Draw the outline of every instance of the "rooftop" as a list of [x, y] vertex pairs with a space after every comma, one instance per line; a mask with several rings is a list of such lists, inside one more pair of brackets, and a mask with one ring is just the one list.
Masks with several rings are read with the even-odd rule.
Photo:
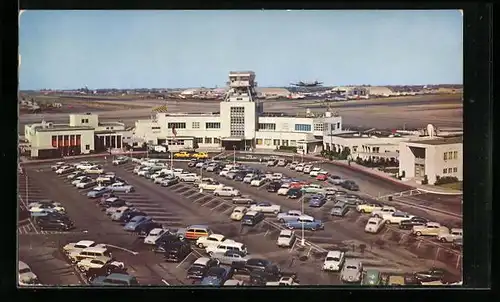
[[53, 124], [45, 126], [39, 125], [38, 125], [34, 127], [35, 131], [40, 132], [61, 131], [82, 130], [92, 130], [95, 128], [88, 126], [71, 126], [67, 124]]
[[335, 136], [345, 138], [404, 138], [415, 137], [415, 135], [408, 135], [397, 133], [393, 133], [389, 131], [379, 131], [375, 132], [373, 131], [369, 133], [357, 132], [351, 132], [336, 134], [332, 135]]
[[439, 145], [454, 144], [463, 143], [463, 137], [453, 137], [451, 138], [432, 139], [417, 141], [418, 142], [413, 142], [411, 143], [426, 145]]

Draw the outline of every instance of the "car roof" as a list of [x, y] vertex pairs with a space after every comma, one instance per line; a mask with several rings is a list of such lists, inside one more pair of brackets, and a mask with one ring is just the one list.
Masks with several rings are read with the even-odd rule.
[[242, 211], [247, 208], [243, 206], [238, 206], [234, 208], [233, 211], [238, 210]]
[[188, 227], [188, 229], [193, 228], [199, 228], [206, 229], [210, 228], [206, 225], [192, 225]]
[[106, 279], [110, 279], [123, 280], [128, 281], [135, 278], [135, 276], [129, 275], [128, 274], [112, 273], [106, 277]]
[[212, 234], [207, 237], [215, 238], [219, 240], [223, 239], [224, 237], [225, 239], [225, 236], [221, 234]]
[[378, 223], [379, 222], [383, 220], [382, 218], [378, 217], [370, 217], [367, 222], [374, 221]]
[[341, 251], [329, 251], [327, 255], [327, 257], [340, 257], [342, 253]]
[[259, 212], [255, 211], [248, 211], [246, 214], [246, 215], [253, 216], [257, 215]]
[[88, 240], [80, 240], [82, 241], [78, 241], [78, 242], [74, 244], [77, 245], [82, 245], [89, 246], [95, 243], [94, 241]]
[[194, 263], [192, 264], [206, 265], [211, 259], [212, 258], [205, 257], [201, 257], [197, 259], [196, 259]]
[[22, 261], [18, 261], [19, 270], [23, 269], [30, 268], [27, 264]]
[[280, 235], [286, 235], [291, 236], [293, 233], [293, 231], [289, 230], [281, 230], [280, 233]]
[[358, 266], [360, 264], [360, 260], [356, 259], [346, 259], [345, 261], [345, 265], [343, 266], [350, 266], [348, 265]]
[[427, 225], [440, 226], [441, 226], [440, 223], [436, 222], [428, 222]]
[[90, 261], [95, 259], [105, 261], [110, 261], [111, 259], [110, 257], [104, 256], [97, 256], [99, 257], [90, 258], [86, 258], [80, 261], [89, 262], [90, 262]]
[[90, 248], [86, 248], [81, 251], [83, 252], [103, 252], [107, 251], [107, 248], [103, 247], [88, 247]]
[[463, 232], [463, 229], [461, 228], [451, 228], [451, 232]]

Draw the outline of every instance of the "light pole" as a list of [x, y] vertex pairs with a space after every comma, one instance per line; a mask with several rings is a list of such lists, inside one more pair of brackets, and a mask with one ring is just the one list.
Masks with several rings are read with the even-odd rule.
[[[301, 225], [301, 245], [304, 246], [305, 246], [305, 237], [304, 223], [302, 220]], [[303, 194], [300, 200], [301, 204], [301, 212], [303, 216], [304, 214], [304, 197]]]
[[237, 146], [233, 145], [233, 166], [237, 165], [236, 164], [236, 147]]

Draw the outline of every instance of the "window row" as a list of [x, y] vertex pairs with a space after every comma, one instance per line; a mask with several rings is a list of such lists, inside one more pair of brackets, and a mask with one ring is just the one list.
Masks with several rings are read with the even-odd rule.
[[195, 143], [202, 144], [220, 144], [221, 141], [220, 138], [215, 138], [207, 137], [203, 138], [201, 137], [197, 137], [194, 139]]
[[444, 152], [443, 155], [443, 159], [446, 160], [457, 159], [458, 157], [458, 151], [451, 151], [447, 152]]
[[175, 127], [175, 129], [186, 129], [186, 123], [184, 122], [182, 123], [168, 123], [167, 126], [168, 129], [171, 129]]
[[271, 146], [271, 145], [278, 146], [297, 146], [297, 144], [296, 140], [289, 140], [271, 139], [256, 139], [256, 145], [260, 145]]
[[59, 147], [63, 147], [80, 146], [81, 144], [81, 135], [61, 135], [57, 136], [55, 135], [51, 137], [51, 141], [52, 147], [58, 148]]
[[295, 131], [299, 131], [310, 132], [312, 128], [310, 124], [295, 124]]
[[455, 168], [444, 168], [443, 170], [443, 174], [456, 173], [458, 171], [457, 167], [453, 167]]
[[259, 123], [258, 126], [259, 130], [276, 130], [276, 124], [274, 123]]

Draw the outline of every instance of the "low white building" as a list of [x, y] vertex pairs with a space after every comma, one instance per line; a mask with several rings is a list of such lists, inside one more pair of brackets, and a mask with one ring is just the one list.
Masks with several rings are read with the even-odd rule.
[[125, 131], [125, 124], [117, 122], [99, 122], [98, 116], [90, 113], [84, 114], [69, 114], [69, 123], [65, 124], [59, 124], [44, 121], [29, 125], [25, 125], [24, 136], [29, 145], [25, 150], [30, 150], [31, 157], [52, 157], [61, 155], [65, 156], [70, 155], [88, 154], [97, 151], [103, 151], [109, 148], [122, 148], [122, 136], [121, 131]]
[[331, 126], [333, 134], [342, 132], [342, 118], [327, 112], [321, 116], [315, 116], [309, 112], [302, 115], [287, 115], [283, 113], [264, 113], [263, 104], [256, 98], [255, 83], [255, 73], [250, 71], [244, 72], [229, 72], [229, 89], [225, 99], [220, 104], [220, 111], [216, 113], [193, 114], [181, 113], [157, 113], [152, 119], [136, 121], [134, 135], [154, 144], [167, 144], [171, 151], [194, 148], [235, 150], [262, 149], [273, 150], [281, 148], [296, 147], [299, 153], [321, 152], [323, 145], [323, 136]]
[[455, 177], [460, 181], [463, 181], [463, 137], [454, 137], [452, 138], [445, 138], [429, 139], [416, 142], [401, 142], [399, 149], [399, 171], [400, 175], [404, 175], [405, 179], [414, 179], [418, 181], [422, 181], [427, 174], [428, 184], [435, 184], [437, 177], [444, 177], [448, 176]]

